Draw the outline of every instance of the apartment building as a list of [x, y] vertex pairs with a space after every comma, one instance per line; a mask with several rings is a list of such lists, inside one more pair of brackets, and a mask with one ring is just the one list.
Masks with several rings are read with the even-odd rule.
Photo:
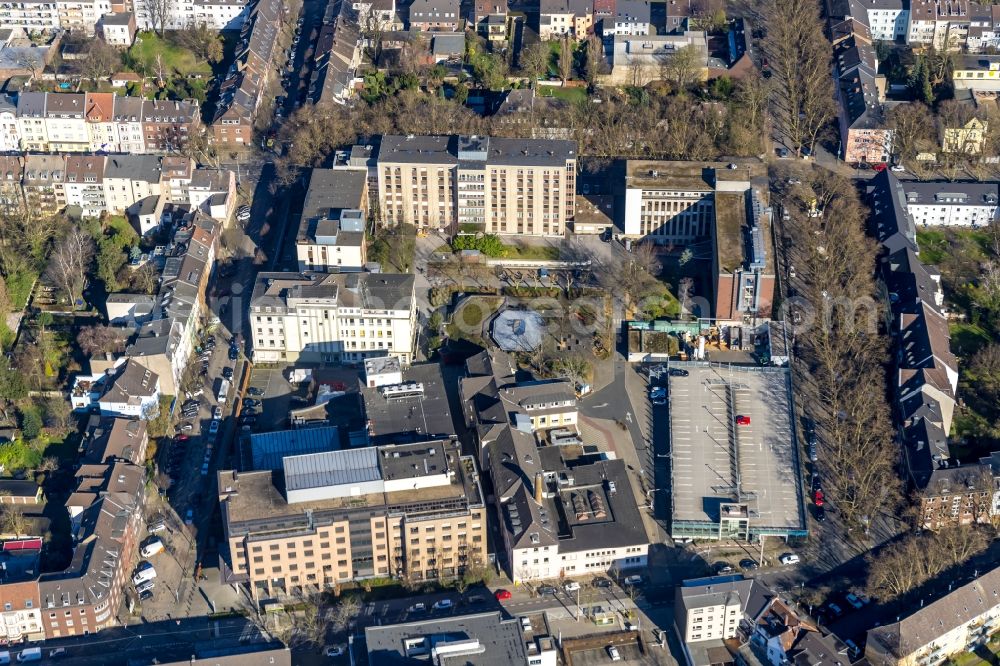
[[338, 272], [362, 270], [367, 260], [367, 246], [365, 237], [369, 196], [367, 174], [365, 169], [313, 169], [303, 207], [296, 244], [299, 271]]
[[339, 584], [376, 577], [390, 577], [415, 582], [460, 576], [466, 568], [486, 563], [486, 512], [474, 458], [461, 455], [460, 443], [446, 440], [285, 456], [278, 471], [219, 471], [218, 487], [230, 568], [226, 581], [245, 586], [254, 599], [268, 599], [330, 589]]
[[391, 1], [376, 3], [342, 3], [328, 6], [317, 40], [317, 57], [310, 83], [310, 97], [315, 104], [335, 103], [342, 104], [355, 94], [356, 70], [361, 63], [363, 53], [360, 29], [369, 20], [378, 22], [382, 29], [388, 30], [399, 21], [395, 13], [395, 3]]
[[38, 211], [44, 214], [50, 214], [58, 212], [64, 208], [66, 204], [64, 188], [65, 157], [56, 155], [29, 155], [24, 156], [24, 166], [22, 186], [25, 201], [29, 209]]
[[831, 6], [829, 16], [834, 17], [850, 17], [870, 29], [871, 39], [877, 41], [895, 41], [902, 42], [907, 36], [910, 23], [910, 3], [903, 0], [834, 0]]
[[146, 152], [142, 122], [142, 108], [144, 102], [143, 98], [115, 96], [114, 103], [113, 120], [114, 130], [112, 135], [117, 142], [113, 152], [137, 154]]
[[102, 16], [112, 11], [110, 0], [55, 0], [61, 29], [91, 35], [95, 34], [96, 27]]
[[573, 386], [563, 380], [517, 382], [510, 356], [503, 352], [483, 352], [466, 361], [466, 375], [459, 384], [467, 424], [475, 432], [483, 467], [491, 474], [496, 507], [501, 520], [500, 564], [513, 582], [592, 575], [613, 570], [620, 573], [646, 566], [649, 540], [626, 467], [622, 461], [580, 456], [577, 448], [581, 442], [576, 433], [576, 404]]
[[195, 99], [180, 101], [158, 100], [144, 100], [142, 107], [142, 122], [145, 150], [149, 152], [176, 152], [182, 150], [189, 140], [200, 127], [200, 107]]
[[868, 630], [864, 656], [872, 666], [908, 666], [912, 664], [936, 666], [958, 656], [970, 653], [1000, 629], [1000, 597], [995, 592], [1000, 584], [1000, 567], [980, 575], [971, 582], [957, 587], [935, 601], [910, 606], [902, 619]]
[[458, 30], [460, 18], [460, 2], [456, 0], [415, 0], [410, 6], [408, 14], [410, 30], [429, 32], [436, 32], [440, 31], [451, 32]]
[[359, 362], [371, 356], [398, 356], [404, 364], [409, 364], [413, 357], [416, 315], [413, 275], [370, 273], [325, 274], [307, 272], [303, 273], [262, 273], [258, 275], [250, 304], [251, 325], [253, 332], [253, 357], [255, 361]]
[[600, 20], [600, 31], [602, 36], [607, 37], [617, 35], [640, 36], [655, 34], [655, 30], [652, 25], [652, 14], [651, 3], [646, 0], [616, 0], [613, 12]]
[[106, 209], [113, 214], [122, 214], [138, 202], [149, 197], [158, 197], [162, 190], [161, 180], [162, 176], [160, 164], [161, 158], [154, 155], [130, 155], [112, 154], [105, 157], [104, 171], [102, 177]]
[[838, 119], [843, 159], [850, 163], [886, 163], [891, 153], [893, 133], [887, 126], [882, 102], [883, 98], [876, 82], [876, 74], [878, 66], [872, 41], [866, 28], [857, 21], [844, 21], [840, 25], [848, 28], [834, 37], [834, 57], [837, 73], [835, 91], [838, 97]]
[[697, 64], [700, 78], [708, 76], [708, 54], [706, 33], [698, 31], [687, 31], [673, 34], [632, 36], [628, 35], [614, 35], [610, 42], [609, 57], [610, 73], [601, 77], [604, 82], [620, 85], [645, 85], [650, 82], [663, 79], [664, 72], [663, 63], [680, 49], [689, 49], [697, 54]]
[[0, 152], [5, 153], [17, 152], [20, 151], [20, 142], [17, 123], [17, 104], [13, 97], [2, 95], [0, 98]]
[[96, 27], [97, 33], [107, 44], [122, 49], [127, 49], [134, 43], [137, 32], [135, 14], [131, 12], [112, 12], [103, 15], [98, 22]]
[[166, 395], [178, 395], [184, 371], [194, 349], [196, 336], [204, 309], [208, 283], [213, 270], [218, 247], [221, 224], [197, 210], [186, 215], [183, 222], [175, 232], [166, 258], [154, 307], [152, 320], [141, 325], [132, 343], [126, 349], [126, 355], [160, 376], [160, 392]]
[[593, 34], [594, 22], [593, 2], [586, 0], [542, 0], [540, 7], [540, 22], [539, 35], [542, 40], [560, 39], [565, 36], [573, 39], [584, 40], [589, 34]]
[[625, 237], [637, 240], [649, 240], [658, 244], [685, 246], [702, 241], [709, 237], [715, 221], [716, 182], [713, 176], [726, 168], [722, 165], [705, 165], [701, 163], [630, 160], [625, 163], [625, 193], [623, 228]]
[[17, 208], [24, 205], [24, 191], [21, 185], [24, 175], [24, 158], [20, 156], [0, 156], [0, 206]]
[[21, 149], [26, 151], [43, 152], [48, 152], [48, 146], [47, 125], [45, 116], [46, 102], [48, 93], [34, 92], [25, 92], [18, 95], [17, 108], [17, 126]]
[[997, 207], [1000, 200], [1000, 183], [970, 183], [908, 182], [903, 185], [906, 199], [906, 211], [913, 219], [914, 223], [923, 226], [987, 226], [997, 217]]
[[411, 223], [422, 229], [456, 230], [471, 225], [488, 233], [561, 237], [575, 214], [575, 199], [577, 146], [571, 141], [495, 138], [474, 136], [384, 136], [377, 160], [380, 210], [386, 223]]
[[24, 539], [4, 542], [3, 546], [6, 552], [27, 547], [29, 554], [7, 558], [11, 566], [5, 570], [4, 581], [0, 586], [0, 603], [3, 609], [0, 613], [0, 642], [6, 645], [15, 645], [22, 641], [40, 641], [46, 638], [43, 624], [38, 582], [27, 567], [34, 567], [36, 572], [39, 564], [38, 553], [34, 548], [41, 545], [41, 539]]
[[236, 49], [236, 59], [227, 77], [221, 84], [215, 114], [209, 125], [210, 137], [213, 142], [219, 144], [246, 145], [252, 141], [255, 115], [266, 90], [267, 79], [272, 70], [272, 63], [285, 10], [281, 0], [254, 0], [247, 8], [246, 17], [241, 26], [240, 39]]
[[204, 25], [213, 31], [238, 30], [242, 27], [247, 14], [247, 8], [250, 3], [246, 0], [191, 0], [187, 2], [172, 2], [166, 5], [167, 11], [166, 16], [159, 20], [155, 0], [134, 0], [134, 6], [137, 26], [142, 30], [149, 31], [160, 28], [161, 21], [163, 29], [178, 30], [193, 26]]
[[93, 155], [91, 156], [69, 156], [65, 158], [64, 177], [63, 185], [66, 205], [71, 206], [78, 206], [86, 217], [99, 217], [103, 211], [107, 210], [107, 204], [105, 195], [104, 176], [106, 161], [105, 156]]
[[61, 27], [58, 6], [56, 0], [23, 0], [0, 3], [0, 25], [7, 27], [16, 27], [21, 28], [27, 32], [36, 31], [40, 32], [57, 30]]

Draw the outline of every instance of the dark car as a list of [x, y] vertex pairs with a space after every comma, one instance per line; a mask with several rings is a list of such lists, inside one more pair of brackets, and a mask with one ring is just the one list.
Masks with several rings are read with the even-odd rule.
[[257, 407], [261, 404], [259, 400], [248, 398], [243, 399], [243, 405], [245, 408], [250, 407]]
[[251, 407], [248, 407], [242, 411], [242, 415], [247, 417], [251, 416], [255, 416], [259, 413], [258, 412], [255, 408]]
[[153, 598], [153, 594], [152, 590], [145, 590], [140, 593], [139, 597], [140, 601], [145, 601]]
[[670, 368], [668, 371], [669, 376], [685, 377], [689, 376], [689, 371], [681, 368]]
[[247, 393], [252, 396], [261, 396], [265, 393], [263, 390], [256, 387], [248, 387]]
[[612, 581], [606, 578], [597, 577], [592, 581], [592, 585], [597, 588], [610, 588], [612, 585]]
[[820, 506], [814, 506], [814, 517], [817, 522], [824, 522], [826, 519], [826, 512], [824, 507]]
[[223, 368], [222, 373], [224, 378], [227, 379], [232, 379], [233, 375], [233, 370], [232, 368], [227, 366]]
[[558, 591], [556, 587], [548, 585], [543, 585], [538, 588], [538, 593], [542, 595], [555, 595]]
[[240, 418], [240, 422], [242, 425], [249, 426], [255, 424], [256, 420], [256, 416], [250, 415], [252, 416], [243, 416]]
[[237, 360], [238, 356], [239, 353], [237, 348], [235, 347], [230, 347], [229, 352], [229, 360], [233, 360], [233, 361]]
[[713, 569], [716, 574], [721, 574], [732, 573], [734, 570], [732, 566], [728, 563], [723, 561], [719, 561], [713, 565]]
[[756, 570], [759, 566], [755, 560], [748, 558], [742, 559], [739, 563], [740, 568], [746, 571]]

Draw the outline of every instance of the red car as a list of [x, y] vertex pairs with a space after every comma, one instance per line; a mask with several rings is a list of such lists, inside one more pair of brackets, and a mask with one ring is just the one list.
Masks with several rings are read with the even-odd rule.
[[495, 598], [499, 601], [503, 601], [508, 600], [512, 598], [511, 592], [505, 589], [500, 589], [495, 592]]
[[887, 168], [887, 164], [883, 163], [877, 163], [872, 166], [873, 170], [876, 172], [881, 172], [886, 170]]
[[736, 418], [737, 425], [742, 426], [749, 426], [751, 423], [751, 417], [744, 415], [738, 415]]
[[813, 498], [815, 506], [820, 507], [824, 506], [824, 492], [820, 489], [814, 490]]

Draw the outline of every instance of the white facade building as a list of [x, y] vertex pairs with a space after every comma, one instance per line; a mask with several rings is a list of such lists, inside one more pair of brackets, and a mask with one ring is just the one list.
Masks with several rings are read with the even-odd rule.
[[7, 27], [19, 27], [27, 31], [49, 31], [58, 29], [60, 25], [59, 11], [55, 0], [23, 0], [19, 1], [0, 3], [0, 26]]
[[371, 356], [397, 355], [404, 364], [412, 362], [416, 315], [413, 275], [362, 273], [336, 274], [301, 273], [262, 273], [257, 278], [250, 307], [253, 336], [253, 357], [255, 361], [286, 361], [357, 362]]
[[906, 197], [906, 209], [916, 224], [924, 226], [987, 226], [996, 218], [1000, 187], [997, 183], [937, 183], [905, 182], [903, 185]]
[[[246, 15], [247, 0], [186, 0], [182, 2], [172, 2], [168, 3], [169, 12], [165, 22], [165, 28], [171, 30], [203, 25], [212, 30], [238, 30], [242, 25]], [[136, 16], [137, 27], [141, 30], [154, 30], [154, 24], [147, 0], [136, 0], [134, 7]]]

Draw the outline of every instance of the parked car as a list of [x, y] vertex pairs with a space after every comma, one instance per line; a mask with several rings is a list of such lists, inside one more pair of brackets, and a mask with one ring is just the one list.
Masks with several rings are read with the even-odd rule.
[[666, 389], [663, 387], [653, 387], [649, 393], [649, 398], [653, 399], [666, 397]]
[[840, 606], [833, 602], [827, 603], [827, 608], [830, 613], [836, 617], [839, 617], [844, 613]]
[[621, 655], [619, 651], [616, 646], [610, 645], [606, 648], [611, 661], [621, 661]]
[[624, 585], [629, 586], [636, 586], [642, 584], [643, 580], [642, 575], [628, 575], [624, 580]]
[[739, 426], [747, 426], [751, 425], [751, 417], [746, 415], [738, 415], [736, 418], [736, 424]]
[[213, 419], [210, 424], [209, 429], [209, 435], [216, 435], [219, 431], [220, 425], [220, 421], [216, 419]]
[[893, 172], [903, 172], [907, 170], [901, 165], [893, 165], [890, 170]]
[[681, 368], [669, 368], [668, 371], [669, 376], [685, 377], [689, 376], [689, 371]]
[[154, 595], [152, 589], [148, 590], [145, 590], [139, 594], [140, 601], [145, 601], [153, 598]]
[[193, 525], [193, 514], [194, 516], [193, 508], [188, 508], [186, 512], [184, 521], [185, 525]]
[[599, 588], [610, 588], [612, 585], [612, 581], [606, 578], [598, 577], [593, 580], [592, 583], [593, 586]]
[[564, 584], [564, 590], [568, 593], [573, 593], [579, 591], [581, 587], [578, 581], [569, 581]]
[[261, 403], [261, 401], [250, 398], [244, 398], [243, 403], [244, 408], [258, 407]]
[[817, 522], [825, 522], [826, 518], [826, 512], [824, 507], [814, 507], [814, 517]]
[[221, 406], [217, 406], [213, 408], [213, 419], [221, 419], [223, 415], [223, 411]]
[[411, 613], [418, 613], [426, 611], [426, 604], [419, 602], [410, 606], [407, 611]]
[[68, 654], [66, 648], [54, 648], [49, 651], [48, 656], [49, 659], [56, 659], [64, 657]]
[[784, 565], [798, 564], [801, 561], [798, 555], [794, 553], [783, 553], [779, 558], [780, 563]]
[[165, 550], [163, 541], [157, 537], [151, 537], [145, 541], [140, 550], [140, 555], [145, 558], [147, 557], [151, 557]]
[[555, 595], [558, 590], [554, 586], [548, 585], [544, 585], [537, 588], [538, 593], [542, 595]]
[[717, 574], [726, 574], [731, 573], [735, 570], [729, 563], [722, 561], [718, 561], [713, 566], [713, 571]]
[[167, 530], [165, 523], [161, 520], [149, 524], [147, 530], [149, 533], [154, 534]]
[[255, 416], [258, 414], [258, 410], [252, 407], [249, 407], [242, 411], [243, 416], [249, 416], [247, 417]]
[[850, 593], [845, 596], [845, 600], [855, 609], [861, 609], [864, 605], [860, 599], [853, 593]]
[[436, 602], [432, 605], [433, 610], [448, 610], [454, 607], [454, 603], [451, 599], [443, 599]]
[[324, 651], [324, 655], [327, 657], [339, 657], [345, 655], [345, 650], [344, 646], [336, 645], [338, 646], [328, 646]]
[[247, 393], [252, 396], [263, 396], [264, 392], [262, 389], [252, 386], [247, 389]]
[[495, 592], [495, 596], [496, 600], [501, 601], [509, 600], [512, 596], [511, 592], [505, 589], [500, 589]]
[[233, 379], [233, 368], [227, 366], [222, 369], [222, 374], [225, 379]]
[[184, 442], [189, 440], [190, 438], [188, 435], [184, 434], [179, 434], [175, 436], [175, 440], [180, 442]]
[[143, 582], [136, 586], [136, 592], [140, 593], [154, 589], [155, 584], [152, 580], [148, 580]]
[[744, 558], [739, 563], [739, 567], [745, 571], [749, 571], [758, 569], [759, 565], [756, 561], [750, 558]]

